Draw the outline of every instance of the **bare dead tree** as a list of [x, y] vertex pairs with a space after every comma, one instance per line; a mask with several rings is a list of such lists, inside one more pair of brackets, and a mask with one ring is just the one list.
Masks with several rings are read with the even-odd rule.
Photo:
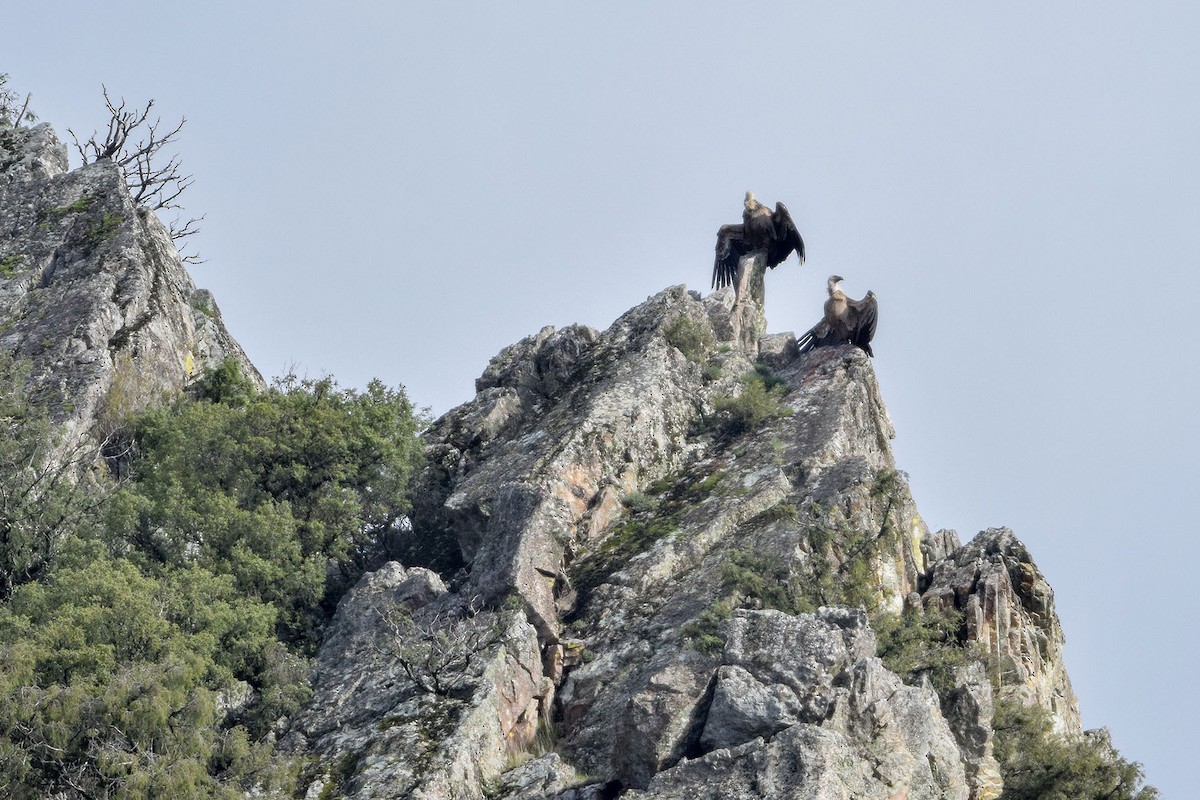
[[27, 93], [22, 106], [18, 109], [15, 103], [21, 98], [17, 92], [7, 88], [8, 75], [0, 72], [0, 123], [6, 124], [12, 128], [17, 128], [24, 122], [32, 123], [36, 121], [37, 117], [29, 107], [32, 93]]
[[[128, 108], [124, 98], [115, 104], [106, 89], [102, 86], [104, 100], [110, 116], [107, 131], [102, 140], [96, 131], [83, 143], [71, 128], [67, 129], [85, 165], [104, 159], [110, 159], [121, 168], [132, 198], [137, 205], [156, 212], [171, 209], [182, 209], [179, 198], [194, 181], [193, 175], [183, 173], [179, 155], [164, 156], [163, 148], [175, 143], [187, 120], [184, 116], [172, 129], [163, 128], [160, 117], [150, 118], [156, 100], [150, 99], [142, 109]], [[183, 221], [179, 215], [167, 225], [172, 240], [179, 241], [195, 234], [204, 216]], [[200, 263], [200, 258], [195, 253], [183, 257], [184, 263]]]
[[424, 615], [418, 620], [403, 606], [393, 605], [380, 609], [380, 616], [390, 635], [380, 651], [395, 659], [408, 678], [423, 692], [445, 697], [453, 695], [475, 677], [485, 654], [503, 640], [504, 630], [497, 613], [483, 610], [473, 601], [466, 608]]

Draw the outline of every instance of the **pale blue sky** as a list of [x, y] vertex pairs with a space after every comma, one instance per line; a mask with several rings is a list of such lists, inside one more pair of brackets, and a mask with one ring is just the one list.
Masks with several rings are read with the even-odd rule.
[[984, 526], [1012, 526], [1054, 585], [1068, 641], [1067, 662], [1088, 726], [1108, 725], [1125, 756], [1142, 761], [1167, 800], [1194, 793], [1197, 633], [1191, 591], [1196, 563], [1197, 338], [1190, 309], [1200, 285], [1200, 8], [1193, 3], [702, 3], [510, 4], [292, 3], [17, 2], [0, 11], [5, 36], [0, 65], [46, 121], [85, 133], [104, 123], [100, 84], [136, 103], [156, 97], [165, 119], [188, 116], [179, 152], [196, 179], [187, 210], [208, 216], [195, 244], [208, 262], [192, 270], [198, 283], [214, 291], [231, 330], [265, 374], [329, 372], [350, 386], [378, 376], [439, 413], [471, 396], [474, 379], [497, 350], [546, 324], [606, 326], [628, 307], [673, 283], [707, 291], [716, 228], [739, 218], [743, 192], [787, 202], [808, 244], [809, 264], [787, 263], [767, 277], [770, 329], [803, 331], [819, 316], [826, 275], [842, 274], [852, 295], [874, 288], [881, 302], [875, 366], [897, 433], [894, 449], [929, 526], [956, 528], [964, 540]]

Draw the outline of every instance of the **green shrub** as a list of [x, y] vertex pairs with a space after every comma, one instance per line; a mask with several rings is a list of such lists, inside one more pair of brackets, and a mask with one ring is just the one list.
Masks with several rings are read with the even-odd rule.
[[696, 502], [702, 501], [711, 495], [717, 484], [721, 481], [724, 476], [724, 472], [719, 470], [708, 475], [703, 479], [697, 483], [690, 485], [686, 490], [687, 498]]
[[[255, 394], [232, 360], [197, 385], [195, 397], [146, 412], [133, 424], [138, 456], [130, 465], [136, 479], [115, 497], [107, 521], [115, 541], [149, 570], [197, 564], [217, 574], [232, 576], [239, 591], [277, 608], [281, 636], [309, 651], [316, 646], [318, 629], [341, 595], [380, 554], [385, 539], [409, 511], [408, 484], [423, 455], [416, 432], [419, 421], [402, 389], [392, 390], [375, 381], [363, 392], [339, 389], [332, 380], [304, 381], [285, 379], [267, 391]], [[327, 581], [329, 564], [336, 565], [336, 579]]]
[[422, 455], [416, 431], [419, 422], [402, 391], [373, 384], [364, 392], [341, 390], [331, 381], [285, 381], [258, 393], [232, 361], [208, 376], [174, 404], [132, 416], [131, 391], [110, 398], [114, 419], [127, 423], [134, 455], [119, 492], [98, 484], [77, 465], [93, 463], [86, 453], [48, 459], [55, 445], [45, 410], [31, 403], [25, 388], [28, 368], [2, 358], [0, 369], [0, 568], [0, 797], [216, 798], [291, 794], [299, 765], [274, 752], [270, 731], [281, 717], [294, 714], [310, 695], [304, 654], [317, 647], [320, 630], [341, 591], [369, 565], [408, 507], [408, 479]]
[[18, 254], [8, 256], [0, 257], [0, 277], [8, 278], [12, 278], [23, 265], [25, 258], [22, 254]]
[[753, 376], [753, 379], [760, 381], [768, 391], [779, 391], [782, 395], [786, 395], [789, 390], [786, 380], [781, 377], [765, 364], [755, 364]]
[[1054, 734], [1048, 713], [1039, 706], [1028, 706], [1011, 698], [997, 698], [993, 726], [996, 735], [994, 752], [1000, 766], [1005, 788], [1000, 800], [1155, 800], [1160, 795], [1155, 788], [1143, 785], [1144, 775], [1140, 764], [1127, 761], [1116, 752], [1106, 738], [1093, 736], [1070, 737]]
[[[97, 557], [82, 566], [64, 566], [42, 583], [21, 585], [0, 612], [0, 765], [0, 787], [6, 797], [236, 797], [231, 778], [269, 772], [270, 746], [252, 742], [245, 728], [229, 722], [219, 710], [218, 696], [236, 690], [239, 679], [254, 679], [273, 640], [271, 608], [235, 595], [231, 582], [195, 570], [158, 579], [144, 575], [130, 561]], [[219, 761], [224, 782], [209, 767]]]
[[923, 675], [928, 677], [936, 690], [942, 694], [954, 686], [956, 669], [978, 658], [978, 649], [965, 641], [963, 613], [953, 610], [928, 609], [923, 613], [908, 611], [901, 614], [882, 613], [871, 620], [877, 636], [877, 654], [888, 668], [910, 684]]
[[85, 252], [90, 252], [104, 242], [116, 236], [119, 232], [120, 225], [125, 221], [122, 216], [111, 213], [105, 213], [100, 219], [89, 228], [83, 243]]
[[714, 413], [708, 424], [722, 436], [733, 437], [753, 431], [769, 421], [790, 414], [790, 410], [781, 405], [781, 400], [786, 394], [786, 383], [778, 380], [773, 381], [756, 371], [747, 375], [743, 382], [743, 391], [737, 395], [716, 399]]
[[755, 516], [750, 522], [751, 526], [770, 524], [774, 522], [785, 521], [794, 523], [800, 521], [800, 511], [793, 503], [778, 503]]
[[658, 508], [660, 502], [657, 497], [641, 492], [631, 492], [625, 496], [622, 500], [623, 505], [632, 512], [651, 512]]
[[722, 586], [742, 605], [750, 604], [758, 607], [775, 609], [791, 614], [812, 609], [798, 597], [798, 584], [788, 565], [777, 557], [766, 555], [758, 555], [746, 550], [731, 550], [721, 566]]
[[707, 325], [685, 316], [678, 316], [664, 329], [664, 336], [667, 342], [678, 349], [691, 361], [698, 362], [706, 357], [713, 344], [713, 337]]
[[723, 650], [725, 643], [725, 632], [727, 621], [731, 619], [733, 606], [728, 600], [720, 600], [708, 607], [694, 620], [683, 627], [682, 632], [690, 641], [689, 643], [696, 649], [710, 655], [716, 655]]

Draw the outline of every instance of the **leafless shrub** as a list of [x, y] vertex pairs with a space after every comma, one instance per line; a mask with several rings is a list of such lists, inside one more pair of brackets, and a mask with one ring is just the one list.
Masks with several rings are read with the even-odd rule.
[[380, 615], [389, 633], [386, 643], [380, 650], [397, 661], [403, 671], [422, 692], [443, 696], [453, 696], [476, 677], [486, 653], [502, 641], [504, 630], [498, 613], [481, 609], [478, 601], [473, 601], [465, 607], [420, 614], [418, 619], [404, 606], [393, 605], [380, 609]]
[[0, 417], [0, 601], [8, 600], [17, 586], [42, 579], [53, 567], [68, 536], [86, 520], [95, 518], [100, 507], [114, 491], [116, 484], [97, 480], [90, 469], [104, 443], [98, 446], [83, 436], [64, 446], [53, 442], [32, 443], [23, 435], [12, 430], [12, 420]]
[[14, 90], [7, 88], [8, 75], [0, 72], [0, 123], [17, 129], [23, 122], [31, 123], [36, 121], [37, 117], [29, 108], [29, 103], [32, 95], [27, 93], [19, 109], [17, 104], [20, 100], [20, 95]]
[[[165, 129], [157, 117], [150, 119], [156, 100], [150, 99], [142, 109], [128, 109], [124, 98], [115, 104], [103, 86], [103, 98], [110, 116], [107, 131], [102, 140], [96, 131], [83, 143], [72, 129], [67, 129], [85, 165], [104, 159], [110, 159], [121, 168], [131, 195], [137, 205], [156, 212], [168, 209], [182, 209], [178, 199], [194, 180], [194, 176], [182, 173], [179, 155], [164, 156], [163, 150], [167, 145], [175, 143], [186, 121], [184, 116], [173, 128]], [[177, 241], [195, 234], [202, 217], [183, 220], [178, 216], [167, 225], [171, 238]], [[184, 263], [200, 263], [197, 255], [191, 254], [183, 257]]]

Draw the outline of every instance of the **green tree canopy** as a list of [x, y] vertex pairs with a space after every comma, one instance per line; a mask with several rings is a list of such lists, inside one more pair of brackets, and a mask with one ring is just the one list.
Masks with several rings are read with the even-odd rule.
[[423, 453], [416, 434], [420, 421], [402, 389], [390, 389], [375, 381], [362, 392], [340, 388], [331, 380], [284, 379], [268, 390], [255, 394], [230, 361], [198, 385], [192, 398], [144, 414], [134, 425], [138, 454], [131, 465], [135, 480], [116, 497], [108, 522], [120, 550], [150, 569], [196, 564], [233, 578], [239, 591], [277, 607], [282, 631], [290, 641], [315, 644], [316, 629], [340, 596], [379, 556], [388, 534], [398, 529], [410, 509], [408, 486]]
[[27, 389], [29, 365], [0, 353], [0, 601], [8, 600], [17, 586], [43, 578], [51, 571], [71, 533], [96, 516], [103, 493], [83, 466], [95, 457], [96, 450], [85, 441], [67, 442], [53, 431], [47, 411], [31, 401]]
[[129, 448], [118, 448], [120, 486], [99, 486], [95, 447], [76, 457], [52, 436], [48, 416], [25, 395], [27, 370], [5, 359], [0, 362], [0, 778], [0, 798], [191, 798], [291, 795], [297, 763], [274, 752], [270, 730], [280, 719], [296, 712], [308, 695], [306, 654], [318, 647], [321, 628], [342, 592], [381, 556], [386, 538], [404, 528], [410, 480], [422, 457], [417, 431], [420, 422], [403, 391], [373, 383], [363, 392], [341, 389], [331, 380], [284, 380], [260, 392], [228, 361], [172, 404], [147, 411], [126, 424]]
[[996, 733], [995, 755], [1000, 765], [1004, 784], [1002, 800], [1156, 800], [1159, 795], [1157, 789], [1143, 785], [1144, 775], [1140, 764], [1126, 760], [1117, 753], [1105, 736], [1090, 735], [1070, 737], [1054, 734], [1048, 713], [1039, 706], [1029, 706], [1013, 700], [997, 700], [993, 727]]

